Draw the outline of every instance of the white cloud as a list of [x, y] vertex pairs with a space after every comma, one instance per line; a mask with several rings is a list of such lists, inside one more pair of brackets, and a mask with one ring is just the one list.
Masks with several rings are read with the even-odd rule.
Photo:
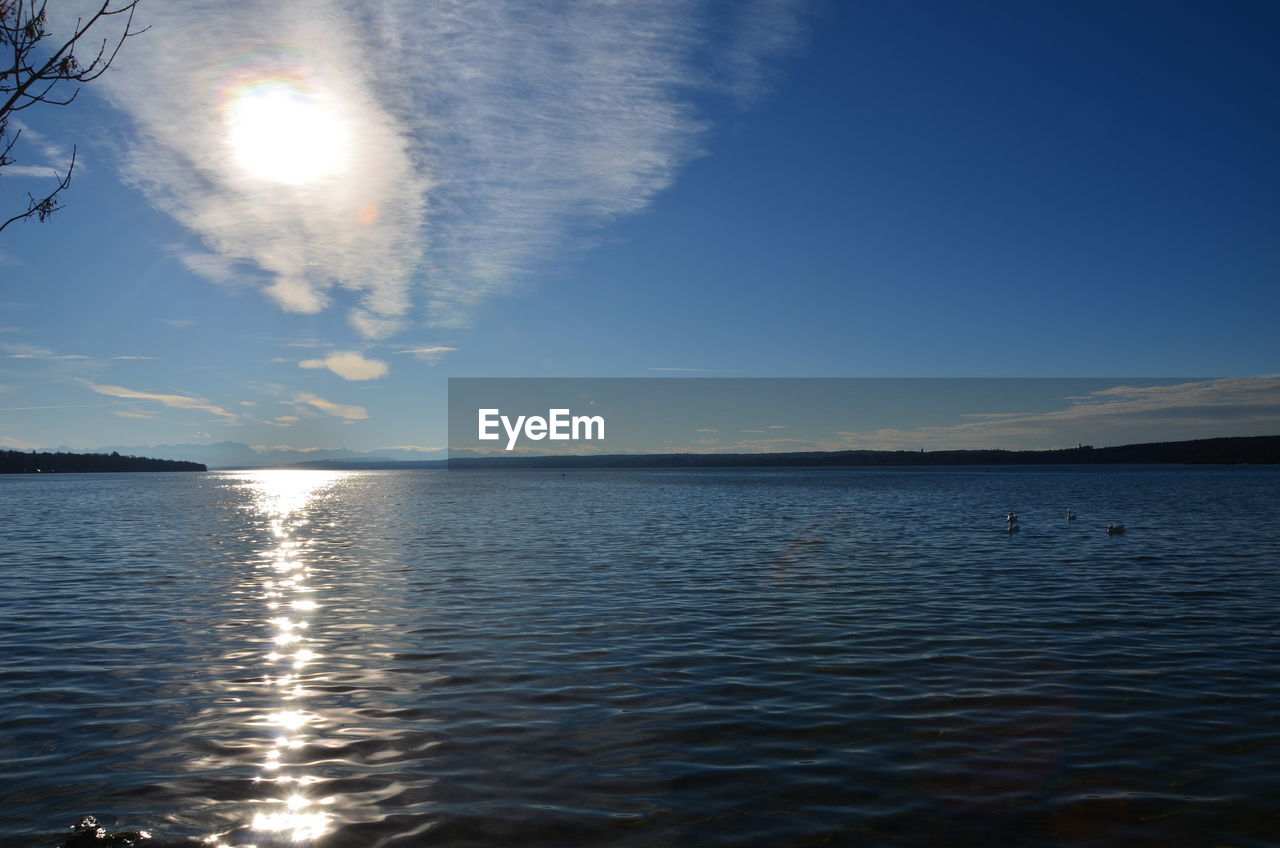
[[115, 360], [154, 360], [158, 357], [143, 355], [118, 355], [111, 358]]
[[36, 345], [0, 343], [0, 350], [5, 351], [6, 358], [15, 359], [24, 359], [50, 361], [79, 361], [92, 360], [89, 356], [77, 354], [59, 354], [48, 348]]
[[[153, 25], [145, 37], [133, 40], [101, 84], [139, 130], [126, 164], [127, 177], [158, 207], [187, 227], [204, 245], [182, 255], [188, 267], [214, 280], [248, 282], [289, 312], [315, 313], [338, 303], [365, 338], [384, 338], [404, 329], [413, 300], [425, 305], [427, 321], [440, 326], [462, 326], [475, 303], [504, 290], [561, 251], [583, 247], [589, 233], [616, 217], [642, 211], [699, 150], [707, 126], [693, 99], [700, 92], [746, 97], [761, 89], [768, 61], [797, 40], [799, 0], [635, 0], [564, 2], [545, 0], [355, 0], [194, 0], [141, 5], [138, 23]], [[342, 144], [326, 133], [295, 151], [300, 158], [327, 144], [342, 153], [315, 183], [289, 183], [253, 176], [229, 141], [237, 90], [268, 78], [297, 80], [292, 92], [320, 106]]]
[[368, 359], [358, 352], [338, 352], [321, 359], [304, 360], [298, 363], [302, 369], [327, 369], [346, 380], [355, 381], [377, 379], [387, 374], [388, 368], [387, 363], [373, 359]]
[[[34, 148], [40, 154], [36, 157], [45, 160], [40, 164], [14, 164], [5, 166], [2, 173], [7, 177], [53, 178], [60, 180], [65, 177], [71, 161], [71, 149], [54, 143], [42, 134], [34, 130], [20, 121], [14, 120], [11, 125], [9, 134], [12, 139], [16, 135], [19, 142], [14, 152], [15, 158], [30, 157]], [[82, 155], [77, 155], [75, 170], [77, 175], [83, 175], [87, 169]]]
[[200, 397], [180, 394], [168, 394], [139, 391], [120, 386], [95, 384], [87, 380], [80, 380], [82, 384], [93, 391], [107, 396], [125, 399], [152, 401], [172, 408], [200, 410], [222, 418], [228, 423], [239, 423], [238, 416]]
[[312, 393], [299, 393], [292, 399], [291, 403], [298, 406], [310, 407], [332, 416], [350, 420], [361, 420], [369, 418], [367, 411], [364, 407], [353, 405], [348, 405], [331, 402]]
[[434, 345], [402, 350], [398, 353], [412, 355], [420, 360], [433, 363], [437, 362], [445, 353], [454, 352], [457, 348], [439, 345]]
[[6, 166], [4, 170], [4, 177], [11, 177], [48, 178], [60, 180], [65, 176], [65, 166], [60, 170], [51, 165], [44, 166], [34, 165], [15, 165]]

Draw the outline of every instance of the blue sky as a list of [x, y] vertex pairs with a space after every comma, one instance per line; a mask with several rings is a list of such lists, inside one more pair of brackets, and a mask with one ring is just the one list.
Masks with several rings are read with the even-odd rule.
[[577, 376], [1189, 376], [1196, 387], [1178, 396], [1214, 406], [1203, 435], [1233, 435], [1220, 412], [1241, 400], [1240, 377], [1273, 393], [1279, 356], [1280, 111], [1277, 107], [1279, 12], [1271, 3], [808, 3], [790, 2], [456, 3], [142, 3], [139, 14], [153, 29], [128, 43], [116, 66], [68, 108], [27, 112], [18, 172], [0, 171], [0, 201], [10, 207], [45, 183], [29, 169], [60, 164], [74, 142], [80, 157], [65, 209], [47, 223], [10, 226], [0, 237], [0, 444], [24, 448], [221, 441], [361, 450], [445, 444], [445, 378]]

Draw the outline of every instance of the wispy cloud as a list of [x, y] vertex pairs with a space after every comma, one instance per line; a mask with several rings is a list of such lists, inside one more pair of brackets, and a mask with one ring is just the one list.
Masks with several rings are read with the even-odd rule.
[[378, 360], [366, 358], [358, 352], [338, 352], [321, 359], [310, 359], [299, 362], [299, 367], [306, 369], [326, 369], [348, 381], [358, 381], [376, 379], [386, 375], [388, 371], [387, 363]]
[[432, 363], [438, 362], [446, 353], [455, 352], [457, 348], [440, 345], [425, 346], [398, 351], [401, 354], [407, 354], [415, 356], [419, 360]]
[[224, 409], [201, 397], [181, 394], [169, 394], [140, 391], [120, 386], [98, 384], [85, 380], [80, 380], [82, 384], [93, 391], [107, 396], [130, 400], [141, 400], [155, 402], [171, 408], [200, 410], [221, 418], [227, 423], [239, 423], [239, 416]]
[[16, 344], [0, 343], [0, 351], [4, 351], [5, 358], [53, 361], [83, 361], [92, 360], [89, 356], [77, 354], [59, 354], [52, 350], [42, 346], [26, 344]]
[[119, 417], [131, 419], [153, 419], [157, 417], [154, 413], [145, 412], [136, 410], [128, 409], [130, 410], [116, 410], [113, 414]]
[[[22, 122], [14, 120], [11, 129], [20, 134], [20, 147], [18, 154], [43, 160], [40, 164], [13, 164], [4, 167], [4, 176], [11, 177], [52, 178], [61, 180], [65, 176], [71, 160], [71, 149], [54, 142]], [[83, 174], [88, 170], [81, 156], [77, 156], [76, 174]], [[35, 157], [31, 156], [32, 152], [37, 153]]]
[[[382, 2], [198, 0], [139, 7], [152, 31], [134, 42], [102, 84], [139, 130], [126, 164], [127, 177], [157, 206], [186, 226], [204, 245], [182, 255], [188, 267], [210, 279], [254, 284], [284, 310], [311, 314], [336, 304], [346, 307], [350, 323], [366, 338], [384, 338], [404, 328], [414, 301], [437, 326], [463, 326], [472, 307], [564, 251], [585, 247], [593, 230], [620, 216], [642, 211], [699, 152], [708, 125], [696, 103], [700, 92], [746, 99], [763, 88], [771, 59], [797, 43], [800, 0], [628, 0], [566, 3], [547, 0], [386, 0]], [[298, 95], [319, 106], [335, 132], [317, 135], [314, 144], [345, 144], [323, 180], [295, 185], [247, 175], [229, 141], [237, 93], [261, 79], [288, 80]]]
[[158, 357], [143, 355], [118, 355], [111, 358], [115, 360], [154, 360]]
[[362, 420], [368, 418], [367, 410], [361, 406], [336, 403], [332, 402], [312, 393], [299, 393], [289, 402], [297, 406], [314, 409], [329, 415], [349, 420]]
[[4, 175], [8, 177], [50, 178], [60, 180], [65, 176], [66, 165], [60, 170], [52, 165], [41, 166], [37, 165], [15, 165], [5, 166]]
[[48, 405], [0, 408], [0, 412], [40, 410], [61, 409], [71, 409], [100, 408], [106, 404], [72, 404], [68, 405], [62, 404], [58, 405]]

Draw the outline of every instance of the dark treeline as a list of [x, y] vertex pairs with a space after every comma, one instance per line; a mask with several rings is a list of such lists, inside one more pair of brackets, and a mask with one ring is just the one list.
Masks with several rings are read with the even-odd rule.
[[1280, 436], [1258, 436], [1138, 444], [1100, 448], [1088, 446], [1057, 450], [1033, 451], [986, 450], [916, 451], [854, 451], [742, 454], [682, 454], [583, 456], [502, 456], [450, 459], [447, 466], [454, 469], [479, 468], [630, 468], [821, 467], [1086, 465], [1113, 464], [1280, 464]]
[[77, 473], [112, 472], [208, 471], [204, 464], [186, 461], [158, 459], [130, 456], [122, 456], [115, 452], [108, 454], [41, 453], [6, 450], [0, 452], [0, 473]]

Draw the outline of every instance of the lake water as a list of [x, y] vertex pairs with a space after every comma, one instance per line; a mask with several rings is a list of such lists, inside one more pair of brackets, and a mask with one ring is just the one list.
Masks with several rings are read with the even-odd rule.
[[[559, 472], [218, 472], [200, 475], [79, 475], [0, 477], [0, 634], [0, 847], [60, 846], [79, 815], [94, 813], [110, 831], [151, 831], [153, 845], [482, 846], [1277, 846], [1280, 835], [1280, 470], [1114, 468]], [[1020, 513], [1021, 532], [1004, 532], [1007, 511]]]

